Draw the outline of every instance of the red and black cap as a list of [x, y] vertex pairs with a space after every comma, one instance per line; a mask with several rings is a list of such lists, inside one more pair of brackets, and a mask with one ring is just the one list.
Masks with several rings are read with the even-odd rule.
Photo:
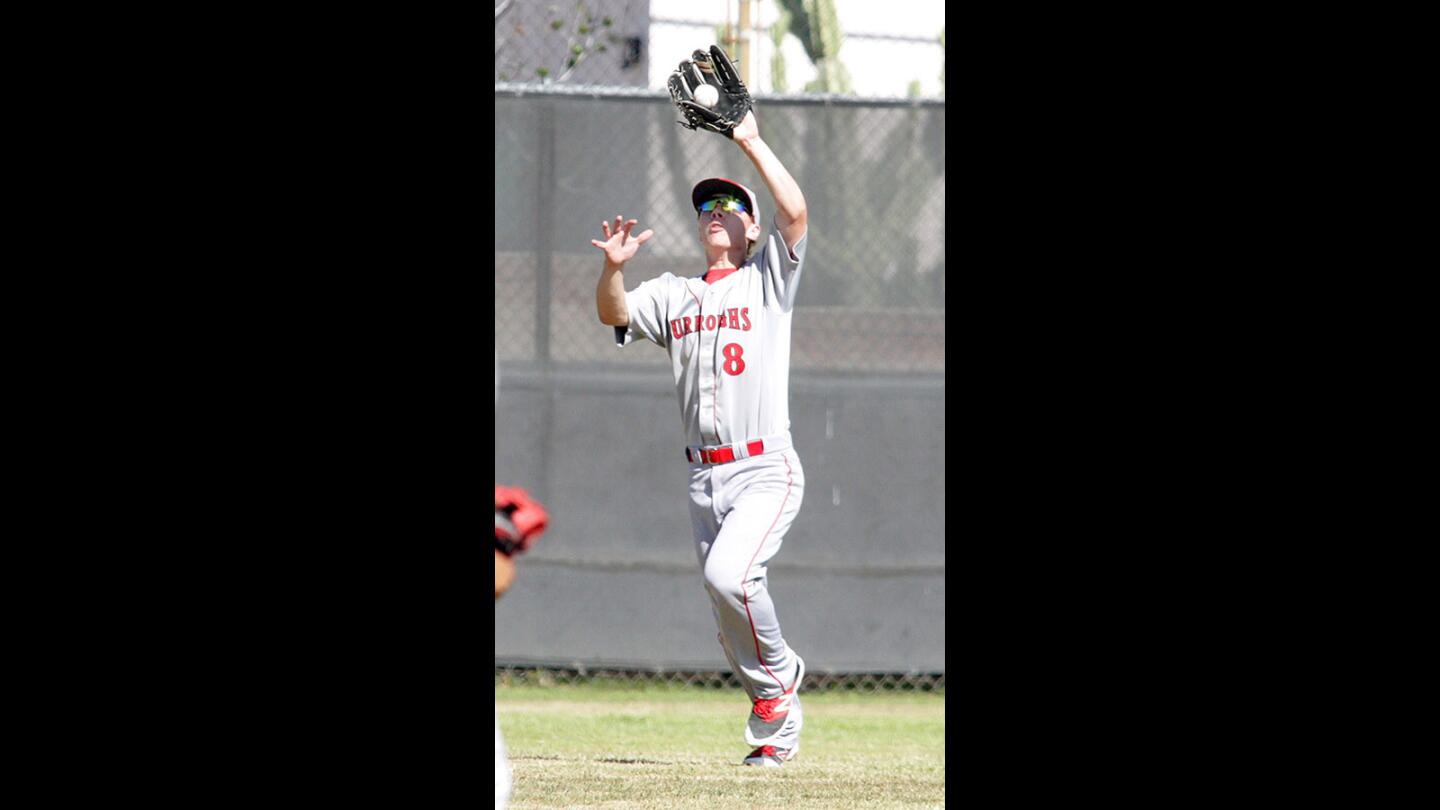
[[753, 191], [747, 187], [725, 178], [716, 177], [703, 180], [696, 184], [692, 191], [692, 204], [698, 215], [701, 204], [717, 196], [724, 195], [731, 195], [747, 202], [752, 220], [757, 223], [760, 221], [757, 199]]

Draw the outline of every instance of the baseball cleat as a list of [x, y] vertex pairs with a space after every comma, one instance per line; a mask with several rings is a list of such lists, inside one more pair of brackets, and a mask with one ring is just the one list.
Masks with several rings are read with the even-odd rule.
[[770, 746], [782, 740], [797, 739], [803, 721], [798, 692], [805, 670], [804, 661], [797, 656], [798, 666], [796, 679], [790, 691], [776, 698], [754, 701], [745, 732], [746, 743], [757, 746]]
[[793, 694], [785, 694], [778, 698], [754, 701], [752, 712], [747, 723], [745, 738], [750, 744], [759, 746], [778, 737], [788, 719], [794, 696]]
[[795, 747], [788, 749], [779, 749], [774, 746], [768, 745], [757, 748], [749, 754], [742, 763], [747, 766], [772, 767], [780, 767], [785, 762], [793, 759], [798, 752], [798, 743]]

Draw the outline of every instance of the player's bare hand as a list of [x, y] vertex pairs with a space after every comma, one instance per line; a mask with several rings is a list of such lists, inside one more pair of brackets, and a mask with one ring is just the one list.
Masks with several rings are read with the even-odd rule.
[[632, 230], [639, 220], [634, 219], [626, 220], [617, 214], [613, 222], [602, 222], [602, 230], [605, 240], [591, 240], [591, 244], [604, 251], [607, 262], [613, 265], [622, 265], [634, 256], [641, 245], [648, 241], [654, 234], [653, 229], [648, 229], [636, 236], [632, 236]]

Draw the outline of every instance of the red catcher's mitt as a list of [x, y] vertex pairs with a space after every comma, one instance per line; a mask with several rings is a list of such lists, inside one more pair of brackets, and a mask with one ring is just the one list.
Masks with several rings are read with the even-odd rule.
[[546, 528], [548, 523], [548, 514], [540, 503], [534, 500], [522, 488], [497, 485], [495, 489], [495, 545], [497, 550], [509, 556], [525, 552]]

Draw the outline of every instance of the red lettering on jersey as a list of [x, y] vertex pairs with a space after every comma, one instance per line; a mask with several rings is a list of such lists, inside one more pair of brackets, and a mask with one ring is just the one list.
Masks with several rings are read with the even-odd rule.
[[752, 327], [752, 324], [748, 316], [748, 307], [740, 309], [740, 314], [743, 320], [743, 331], [750, 331]]
[[684, 329], [685, 335], [695, 331], [691, 321], [695, 320], [690, 316], [686, 316], [683, 318], [684, 322]]
[[670, 323], [671, 331], [674, 338], [679, 339], [683, 338], [683, 334], [680, 319], [673, 319]]
[[725, 314], [722, 312], [717, 318], [716, 325], [717, 329], [726, 328], [727, 324]]
[[728, 311], [728, 324], [729, 328], [736, 329], [740, 328], [740, 326], [737, 308], [730, 308]]
[[706, 331], [715, 331], [715, 316], [711, 315], [705, 317], [704, 327]]

